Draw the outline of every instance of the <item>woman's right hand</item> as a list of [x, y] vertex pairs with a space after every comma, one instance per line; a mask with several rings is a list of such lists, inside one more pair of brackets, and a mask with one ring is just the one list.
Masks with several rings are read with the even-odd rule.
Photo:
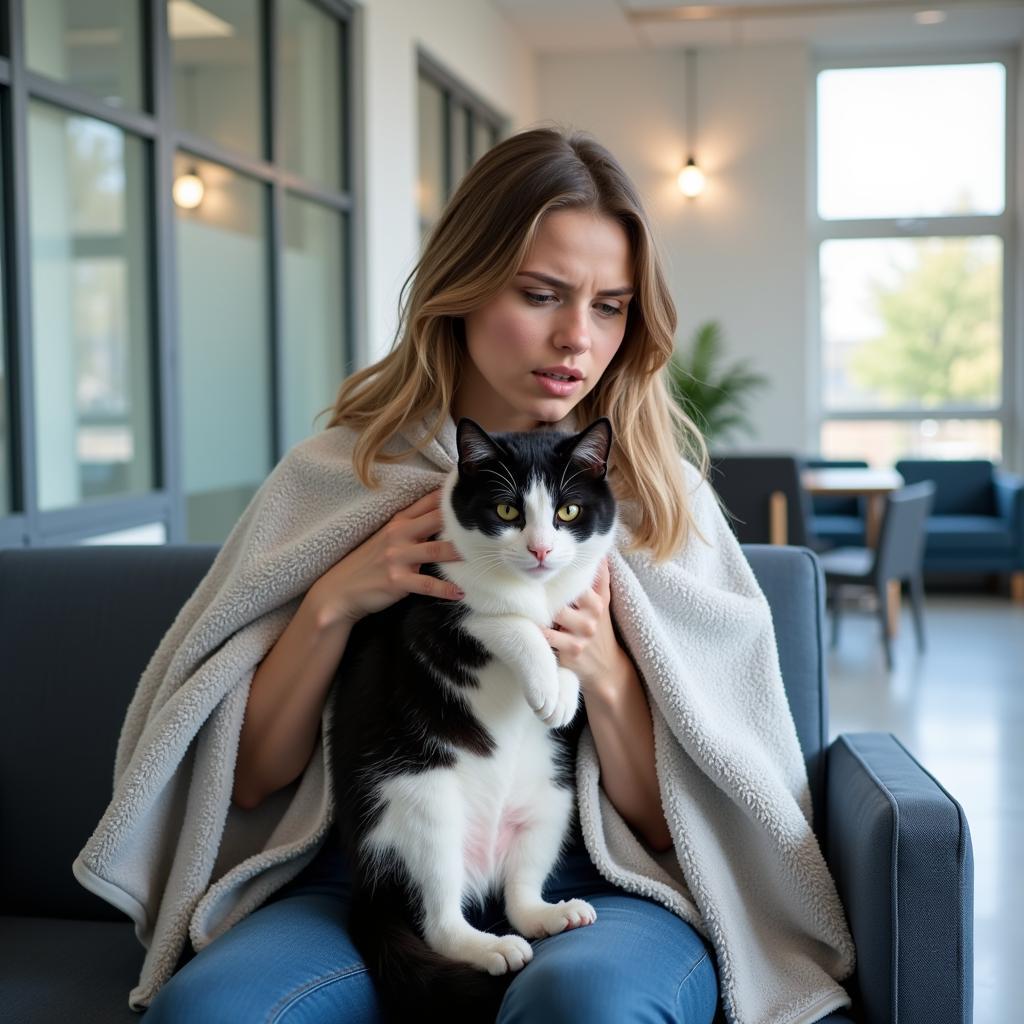
[[383, 526], [323, 574], [312, 587], [328, 621], [346, 620], [353, 624], [365, 616], [384, 609], [411, 593], [457, 600], [463, 596], [454, 583], [418, 572], [424, 563], [462, 560], [454, 544], [445, 540], [425, 540], [441, 531], [443, 524], [440, 503], [443, 488], [439, 487], [398, 512]]

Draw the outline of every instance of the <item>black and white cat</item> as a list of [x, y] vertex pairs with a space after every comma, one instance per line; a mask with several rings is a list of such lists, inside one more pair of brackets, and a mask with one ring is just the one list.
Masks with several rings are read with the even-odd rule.
[[[330, 721], [339, 839], [352, 867], [351, 936], [377, 986], [382, 1007], [398, 1020], [472, 1019], [467, 1010], [491, 1021], [512, 974], [532, 959], [531, 939], [594, 922], [594, 907], [580, 899], [546, 903], [541, 888], [560, 857], [574, 814], [573, 764], [567, 727], [578, 712], [579, 679], [560, 665], [539, 626], [550, 627], [555, 613], [589, 589], [615, 537], [618, 513], [606, 476], [611, 439], [611, 422], [602, 416], [578, 434], [548, 431], [491, 434], [467, 417], [457, 425], [458, 464], [442, 487], [443, 540], [452, 541], [465, 561], [425, 564], [420, 571], [454, 581], [466, 594], [461, 603], [413, 594], [355, 624], [335, 678]], [[519, 934], [496, 935], [471, 926], [463, 908], [484, 901], [493, 889], [503, 894], [506, 917]]]

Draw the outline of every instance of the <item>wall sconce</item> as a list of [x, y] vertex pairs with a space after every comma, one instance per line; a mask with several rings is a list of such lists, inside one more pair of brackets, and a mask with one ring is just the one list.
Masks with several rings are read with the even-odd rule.
[[196, 209], [201, 203], [205, 193], [205, 187], [202, 179], [198, 176], [197, 169], [193, 165], [187, 173], [179, 176], [174, 182], [172, 189], [172, 194], [175, 204], [184, 209]]
[[677, 182], [680, 189], [688, 198], [695, 198], [703, 191], [705, 184], [705, 175], [697, 165], [693, 154], [697, 135], [696, 111], [697, 107], [695, 51], [688, 48], [685, 53], [687, 82], [686, 93], [687, 114], [686, 118], [689, 149], [687, 164], [678, 176]]
[[705, 183], [705, 176], [703, 172], [696, 164], [692, 155], [688, 159], [686, 167], [681, 171], [677, 179], [680, 190], [689, 198], [695, 198], [703, 191]]

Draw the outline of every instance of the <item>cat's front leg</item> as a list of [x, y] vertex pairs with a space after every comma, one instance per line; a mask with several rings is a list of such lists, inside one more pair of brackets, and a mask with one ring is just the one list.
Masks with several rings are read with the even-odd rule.
[[531, 709], [549, 728], [557, 728], [571, 721], [577, 709], [579, 694], [579, 681], [575, 674], [559, 666], [556, 657], [536, 623], [520, 615], [487, 615], [474, 612], [463, 621], [462, 627], [473, 636], [493, 655], [509, 668], [518, 682]]
[[578, 709], [579, 697], [581, 688], [579, 678], [574, 671], [559, 665], [557, 669], [557, 675], [558, 695], [555, 708], [549, 719], [542, 719], [552, 728], [559, 728], [570, 723], [573, 719]]

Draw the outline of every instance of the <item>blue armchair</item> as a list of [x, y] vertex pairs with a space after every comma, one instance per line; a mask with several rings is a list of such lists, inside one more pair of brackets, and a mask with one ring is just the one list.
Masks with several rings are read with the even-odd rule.
[[[5, 839], [0, 846], [0, 987], [5, 1020], [15, 1024], [48, 1024], [57, 1020], [127, 1022], [140, 1019], [127, 1006], [127, 993], [136, 981], [143, 954], [128, 918], [77, 884], [69, 867], [108, 802], [115, 746], [123, 715], [142, 670], [173, 618], [208, 569], [216, 549], [207, 546], [95, 547], [0, 550], [0, 641], [5, 657], [0, 742], [0, 801]], [[858, 971], [847, 983], [855, 1002], [853, 1012], [828, 1015], [828, 1024], [967, 1024], [971, 1015], [973, 862], [970, 834], [961, 807], [891, 734], [846, 734], [829, 744], [822, 630], [824, 586], [818, 560], [808, 549], [752, 546], [745, 549], [773, 610], [783, 676], [809, 773], [817, 834], [837, 883], [857, 948]]]
[[1024, 478], [999, 470], [990, 460], [902, 459], [894, 466], [909, 484], [931, 479], [936, 485], [934, 506], [927, 524], [924, 572], [963, 572], [1008, 574], [1015, 601], [1024, 602]]

